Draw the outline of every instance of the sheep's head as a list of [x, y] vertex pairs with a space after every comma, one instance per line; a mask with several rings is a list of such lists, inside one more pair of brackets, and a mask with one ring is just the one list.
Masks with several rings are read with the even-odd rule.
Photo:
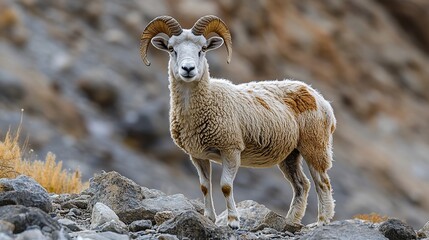
[[[151, 21], [146, 27], [141, 38], [141, 46], [140, 50], [143, 61], [148, 67], [150, 63], [147, 58], [147, 49], [150, 42], [158, 49], [168, 52], [170, 56], [170, 70], [176, 79], [180, 79], [186, 82], [189, 82], [200, 79], [203, 74], [206, 60], [205, 57], [206, 52], [219, 48], [225, 42], [228, 54], [227, 62], [229, 63], [231, 59], [232, 47], [231, 35], [225, 23], [219, 17], [209, 15], [201, 18], [197, 21], [191, 29], [182, 29], [179, 23], [173, 18], [169, 16], [160, 16]], [[221, 37], [214, 36], [207, 39], [208, 34], [215, 33]], [[159, 34], [164, 34], [164, 36], [158, 35]]]

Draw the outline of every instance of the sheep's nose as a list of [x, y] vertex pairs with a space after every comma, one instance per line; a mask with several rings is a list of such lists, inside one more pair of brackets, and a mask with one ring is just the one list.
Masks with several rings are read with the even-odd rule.
[[181, 68], [187, 72], [188, 73], [189, 73], [196, 68], [193, 66], [186, 65], [181, 67]]

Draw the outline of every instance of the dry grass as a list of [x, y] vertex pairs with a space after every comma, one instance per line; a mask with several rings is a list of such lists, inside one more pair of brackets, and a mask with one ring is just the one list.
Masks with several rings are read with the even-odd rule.
[[44, 161], [39, 160], [33, 161], [24, 159], [22, 155], [22, 150], [18, 141], [20, 131], [19, 127], [16, 133], [12, 133], [9, 129], [3, 141], [0, 141], [0, 178], [13, 178], [20, 174], [24, 174], [33, 178], [45, 188], [48, 192], [57, 193], [80, 193], [89, 183], [82, 183], [80, 171], [69, 172], [63, 169], [62, 168], [62, 162], [56, 162], [54, 154], [48, 153]]
[[369, 214], [359, 214], [354, 216], [353, 218], [355, 219], [359, 219], [364, 221], [368, 221], [374, 223], [380, 223], [385, 221], [389, 219], [387, 216], [382, 216], [376, 213], [371, 213]]

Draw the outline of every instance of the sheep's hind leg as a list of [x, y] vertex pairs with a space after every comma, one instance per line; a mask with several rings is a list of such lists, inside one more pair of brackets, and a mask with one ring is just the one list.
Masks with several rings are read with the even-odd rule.
[[211, 164], [209, 160], [204, 160], [191, 157], [191, 159], [198, 172], [201, 190], [204, 196], [204, 204], [205, 206], [204, 211], [204, 215], [214, 222], [216, 221], [216, 216], [213, 203], [212, 195], [211, 172]]
[[239, 229], [240, 225], [239, 218], [234, 199], [233, 194], [233, 182], [235, 178], [237, 172], [240, 165], [241, 158], [240, 157], [240, 151], [227, 151], [221, 153], [222, 161], [222, 167], [221, 186], [226, 202], [228, 213], [227, 222], [229, 227], [233, 229]]
[[290, 183], [293, 189], [293, 198], [288, 212], [286, 217], [288, 224], [297, 226], [301, 226], [301, 221], [305, 213], [307, 205], [307, 200], [310, 187], [310, 183], [308, 179], [305, 175], [302, 168], [301, 162], [302, 158], [298, 150], [294, 149], [285, 160], [278, 165], [284, 176]]
[[318, 224], [319, 226], [330, 222], [334, 215], [335, 202], [332, 195], [332, 190], [329, 177], [326, 171], [331, 167], [332, 161], [332, 153], [329, 149], [320, 154], [309, 154], [309, 156], [304, 155], [314, 182], [316, 191], [318, 196]]

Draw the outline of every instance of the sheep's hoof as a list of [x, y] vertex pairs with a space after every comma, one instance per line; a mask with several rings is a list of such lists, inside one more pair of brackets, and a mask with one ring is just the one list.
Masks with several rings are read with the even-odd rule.
[[240, 228], [240, 223], [238, 218], [236, 217], [232, 218], [229, 222], [228, 220], [228, 225], [231, 229], [236, 230]]

